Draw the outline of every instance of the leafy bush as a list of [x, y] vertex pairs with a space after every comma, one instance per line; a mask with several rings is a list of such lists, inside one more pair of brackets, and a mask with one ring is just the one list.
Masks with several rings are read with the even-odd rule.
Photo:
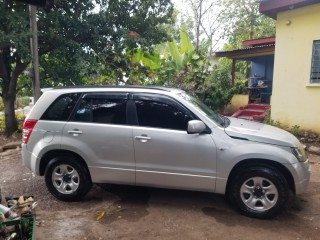
[[18, 129], [21, 130], [22, 130], [24, 121], [25, 119], [25, 115], [23, 114], [16, 114], [16, 118], [18, 122]]
[[3, 115], [1, 116], [0, 117], [0, 132], [4, 132], [5, 130], [5, 116]]
[[217, 111], [221, 112], [226, 105], [229, 104], [234, 94], [234, 88], [231, 84], [230, 82], [229, 73], [219, 68], [216, 68], [211, 74], [209, 78], [210, 84], [209, 88], [208, 89], [209, 93], [203, 101], [211, 108], [216, 111]]
[[[18, 129], [21, 130], [22, 130], [23, 126], [23, 123], [25, 119], [25, 115], [21, 114], [16, 114], [16, 118], [18, 122]], [[5, 130], [5, 116], [3, 115], [1, 116], [0, 117], [0, 132], [4, 132]]]
[[233, 86], [234, 92], [234, 94], [248, 94], [248, 90], [247, 90], [245, 82], [247, 81], [245, 80], [238, 80], [237, 82], [236, 80], [234, 87]]
[[0, 111], [3, 112], [4, 110], [4, 104], [2, 98], [0, 98]]
[[28, 106], [30, 102], [30, 98], [28, 97], [19, 97], [21, 98], [17, 98], [16, 101], [16, 108], [25, 108], [23, 107]]

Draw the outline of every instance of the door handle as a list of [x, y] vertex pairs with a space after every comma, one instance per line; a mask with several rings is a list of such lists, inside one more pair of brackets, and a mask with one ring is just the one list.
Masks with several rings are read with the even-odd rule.
[[83, 132], [77, 129], [73, 129], [75, 130], [68, 130], [68, 134], [73, 134], [71, 135], [77, 136], [83, 133]]
[[140, 136], [135, 136], [135, 140], [136, 139], [142, 142], [146, 142], [152, 139], [151, 138], [151, 137], [146, 136], [148, 135], [142, 135]]

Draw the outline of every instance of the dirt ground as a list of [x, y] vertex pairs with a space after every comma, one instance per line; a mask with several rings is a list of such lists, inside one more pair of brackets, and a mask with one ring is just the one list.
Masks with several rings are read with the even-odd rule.
[[[229, 205], [223, 196], [208, 193], [122, 186], [109, 186], [107, 191], [95, 185], [82, 202], [70, 203], [61, 202], [52, 197], [47, 191], [43, 178], [34, 176], [30, 171], [21, 164], [20, 150], [11, 150], [10, 154], [0, 156], [0, 185], [5, 196], [33, 195], [39, 204], [36, 210], [38, 226], [36, 226], [36, 239], [163, 239], [263, 239], [320, 239], [320, 157], [315, 155], [309, 155], [312, 163], [312, 178], [306, 193], [297, 197], [284, 213], [272, 220], [258, 220], [242, 216]], [[103, 212], [107, 212], [100, 221], [96, 220], [97, 216]]]

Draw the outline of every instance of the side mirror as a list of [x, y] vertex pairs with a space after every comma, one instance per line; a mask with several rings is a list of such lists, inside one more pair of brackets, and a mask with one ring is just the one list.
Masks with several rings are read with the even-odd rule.
[[188, 122], [188, 126], [187, 130], [188, 134], [195, 134], [199, 133], [198, 134], [202, 133], [206, 131], [206, 126], [202, 121], [196, 120], [192, 120]]

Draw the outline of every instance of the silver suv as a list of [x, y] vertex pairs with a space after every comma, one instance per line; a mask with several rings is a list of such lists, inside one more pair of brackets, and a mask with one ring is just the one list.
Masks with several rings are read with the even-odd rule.
[[222, 118], [197, 99], [178, 89], [159, 87], [81, 87], [46, 90], [25, 120], [23, 131], [23, 163], [36, 174], [44, 177], [48, 189], [56, 198], [66, 201], [77, 201], [86, 195], [93, 183], [109, 183], [204, 191], [226, 194], [244, 215], [260, 218], [270, 218], [279, 213], [288, 201], [289, 193], [300, 194], [304, 192], [310, 179], [310, 167], [303, 147], [296, 137], [285, 131], [268, 125], [232, 118]]

